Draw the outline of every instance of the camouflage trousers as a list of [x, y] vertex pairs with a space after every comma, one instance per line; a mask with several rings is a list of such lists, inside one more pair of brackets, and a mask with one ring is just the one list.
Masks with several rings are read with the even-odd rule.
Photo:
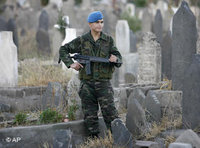
[[80, 95], [82, 105], [82, 109], [84, 114], [84, 120], [85, 126], [88, 131], [88, 134], [89, 136], [98, 135], [99, 131], [98, 122], [98, 114], [99, 106], [101, 107], [101, 111], [106, 125], [109, 130], [111, 127], [111, 122], [116, 118], [118, 118], [118, 114], [114, 104], [114, 100], [113, 96], [114, 92], [112, 87], [110, 81], [90, 81], [82, 80], [80, 86], [79, 97]]

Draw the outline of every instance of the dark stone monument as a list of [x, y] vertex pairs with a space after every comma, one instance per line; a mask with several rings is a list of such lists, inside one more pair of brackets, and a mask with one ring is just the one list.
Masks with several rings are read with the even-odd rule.
[[132, 32], [134, 31], [130, 30], [130, 52], [133, 53], [137, 52], [137, 47], [136, 46], [137, 42], [136, 35]]
[[184, 73], [186, 69], [188, 67], [192, 60], [192, 55], [196, 53], [197, 30], [196, 27], [196, 19], [194, 15], [190, 9], [187, 3], [188, 2], [183, 1], [180, 7], [176, 13], [173, 18], [172, 38], [172, 85], [174, 90], [183, 90]]
[[7, 29], [7, 25], [6, 20], [2, 17], [0, 17], [0, 31], [6, 31]]
[[13, 40], [16, 46], [18, 47], [18, 39], [17, 28], [16, 23], [14, 19], [9, 19], [8, 23], [7, 24], [7, 30], [13, 32]]
[[53, 148], [68, 148], [72, 147], [72, 132], [69, 130], [57, 130], [56, 129], [55, 134], [53, 137]]
[[166, 79], [171, 80], [171, 67], [172, 51], [172, 43], [171, 34], [172, 33], [168, 32], [163, 39], [163, 41], [161, 45], [162, 49], [161, 51], [162, 63], [162, 78], [168, 78]]
[[112, 123], [112, 133], [114, 141], [114, 145], [118, 147], [119, 146], [121, 146], [127, 148], [133, 148], [133, 139], [132, 135], [128, 130], [122, 121], [123, 120], [117, 119], [115, 119]]
[[200, 88], [200, 56], [199, 54], [195, 54], [194, 56], [193, 54], [193, 60], [191, 64], [187, 70], [186, 71], [184, 77], [184, 83], [183, 94], [183, 98], [182, 105], [183, 115], [182, 120], [183, 118], [183, 124], [186, 128], [190, 128], [193, 129], [199, 126], [200, 126], [200, 115], [199, 117], [200, 109], [200, 94], [199, 96]]
[[48, 31], [49, 25], [49, 18], [48, 13], [44, 10], [43, 10], [40, 15], [39, 20], [39, 27], [37, 28], [41, 29], [45, 29], [43, 30]]
[[39, 29], [36, 34], [36, 38], [39, 55], [40, 54], [47, 56], [51, 55], [50, 39], [49, 36], [48, 32], [43, 29]]
[[157, 38], [157, 40], [161, 45], [162, 41], [163, 29], [163, 24], [162, 15], [160, 9], [158, 9], [156, 13], [153, 27], [153, 31]]
[[48, 86], [45, 92], [42, 97], [42, 109], [46, 109], [50, 107], [60, 107], [60, 108], [64, 107], [65, 103], [66, 103], [65, 100], [65, 92], [62, 88], [61, 84], [57, 82], [50, 82], [49, 81]]

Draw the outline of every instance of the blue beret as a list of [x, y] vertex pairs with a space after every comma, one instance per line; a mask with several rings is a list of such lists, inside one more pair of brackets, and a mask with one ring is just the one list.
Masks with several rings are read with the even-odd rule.
[[90, 13], [88, 17], [88, 22], [91, 23], [95, 22], [102, 19], [103, 17], [102, 13], [99, 11], [95, 11], [91, 13]]

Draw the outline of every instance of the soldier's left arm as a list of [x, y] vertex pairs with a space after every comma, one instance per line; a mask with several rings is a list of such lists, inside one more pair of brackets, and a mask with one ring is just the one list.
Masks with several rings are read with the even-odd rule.
[[[109, 42], [110, 40], [110, 50], [109, 54], [111, 55], [111, 54], [116, 56], [117, 58], [117, 62], [121, 62], [122, 63], [122, 57], [120, 53], [115, 45], [114, 41], [112, 37], [111, 36]], [[123, 64], [116, 63], [114, 65], [117, 67], [119, 67]]]

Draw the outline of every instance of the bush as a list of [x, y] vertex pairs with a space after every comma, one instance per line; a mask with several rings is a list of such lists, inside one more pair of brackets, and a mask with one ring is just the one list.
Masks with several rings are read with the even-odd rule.
[[75, 0], [75, 5], [80, 5], [82, 2], [82, 0]]
[[50, 0], [40, 0], [42, 6], [44, 6], [48, 5], [49, 1]]
[[147, 4], [147, 0], [129, 0], [130, 3], [134, 3], [136, 6], [137, 7], [145, 7]]
[[121, 15], [121, 19], [127, 20], [130, 28], [133, 32], [135, 32], [139, 30], [141, 30], [141, 21], [136, 17], [131, 16], [127, 13], [129, 12], [125, 12]]
[[75, 120], [75, 113], [78, 109], [79, 108], [75, 100], [74, 99], [72, 103], [74, 103], [72, 105], [68, 107], [68, 116], [69, 120]]
[[46, 110], [41, 113], [39, 119], [41, 123], [46, 123], [44, 124], [51, 123], [55, 123], [63, 121], [62, 120], [62, 115], [58, 113], [58, 112], [54, 110], [49, 108], [49, 109]]
[[63, 40], [65, 36], [65, 28], [67, 25], [65, 21], [63, 20], [63, 16], [64, 16], [62, 11], [59, 11], [57, 23], [60, 27], [58, 30], [59, 30], [62, 35]]
[[6, 0], [0, 0], [0, 14], [3, 12], [4, 8], [4, 7]]
[[27, 115], [24, 113], [18, 113], [15, 117], [14, 123], [18, 124], [19, 125], [26, 123], [27, 119]]

